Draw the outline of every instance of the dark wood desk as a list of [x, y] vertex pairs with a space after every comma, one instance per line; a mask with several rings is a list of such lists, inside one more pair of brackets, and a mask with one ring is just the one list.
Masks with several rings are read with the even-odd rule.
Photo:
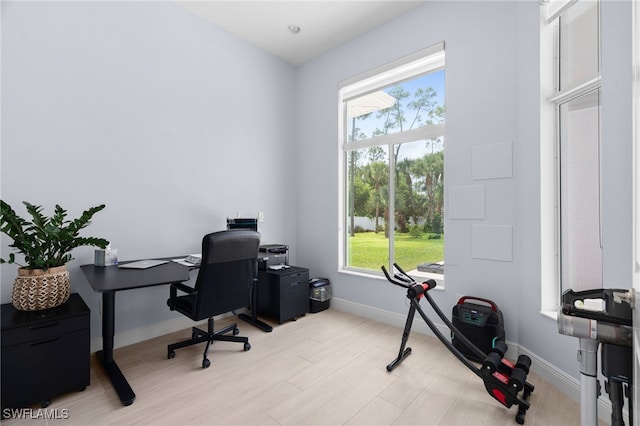
[[189, 270], [192, 268], [170, 261], [168, 263], [141, 270], [131, 269], [123, 269], [116, 266], [106, 266], [82, 265], [81, 269], [94, 291], [102, 293], [103, 306], [102, 325], [103, 350], [97, 352], [96, 355], [103, 366], [122, 402], [126, 406], [131, 405], [135, 399], [135, 394], [113, 358], [115, 314], [115, 293], [121, 291], [182, 282], [189, 280]]

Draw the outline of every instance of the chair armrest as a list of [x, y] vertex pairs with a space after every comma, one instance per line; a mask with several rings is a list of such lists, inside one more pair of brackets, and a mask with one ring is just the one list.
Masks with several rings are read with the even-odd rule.
[[197, 291], [193, 288], [188, 286], [180, 282], [176, 283], [171, 284], [170, 290], [172, 294], [173, 297], [177, 294], [176, 290], [179, 290], [185, 293], [190, 294], [191, 294]]
[[177, 291], [179, 290], [185, 293], [189, 294], [198, 293], [195, 289], [188, 286], [180, 282], [176, 283], [172, 283], [170, 286], [170, 297], [167, 303], [171, 311], [175, 310], [175, 301], [177, 298]]

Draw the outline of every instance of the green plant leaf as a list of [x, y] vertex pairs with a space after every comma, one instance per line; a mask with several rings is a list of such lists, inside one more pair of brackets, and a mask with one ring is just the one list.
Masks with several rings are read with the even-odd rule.
[[[74, 220], [67, 220], [67, 211], [60, 206], [56, 205], [52, 216], [48, 217], [44, 214], [42, 206], [34, 205], [23, 200], [23, 203], [32, 220], [29, 221], [21, 217], [4, 201], [0, 199], [0, 231], [13, 240], [9, 247], [23, 254], [28, 268], [48, 269], [50, 267], [61, 266], [73, 259], [71, 252], [74, 248], [82, 246], [93, 246], [104, 248], [109, 244], [108, 240], [95, 237], [79, 237], [79, 231], [89, 225], [94, 214], [104, 209], [104, 204], [85, 210], [80, 217]], [[0, 259], [0, 263], [15, 263], [15, 256], [12, 252], [7, 259]]]

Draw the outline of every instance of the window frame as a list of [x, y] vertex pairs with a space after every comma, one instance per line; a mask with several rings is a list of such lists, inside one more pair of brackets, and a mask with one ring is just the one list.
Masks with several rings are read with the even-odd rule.
[[[347, 132], [347, 116], [346, 105], [348, 101], [389, 86], [417, 78], [426, 74], [445, 70], [445, 49], [444, 42], [440, 42], [426, 48], [387, 64], [340, 82], [338, 86], [338, 133], [339, 155], [338, 162], [339, 168], [338, 191], [339, 197], [338, 220], [338, 272], [367, 276], [383, 277], [381, 272], [347, 265], [348, 229], [348, 186], [349, 176], [348, 153], [352, 151], [377, 146], [386, 146], [389, 154], [385, 162], [390, 165], [394, 154], [393, 147], [398, 144], [409, 143], [418, 140], [445, 137], [445, 123], [420, 126], [414, 129], [371, 137], [367, 139], [349, 142]], [[388, 177], [390, 208], [395, 210], [395, 174], [390, 171]], [[444, 275], [420, 272], [414, 276], [421, 279], [430, 278], [436, 279], [441, 286], [444, 282]], [[394, 259], [393, 239], [391, 239], [388, 247], [389, 259]]]
[[[552, 0], [541, 7], [541, 53], [540, 57], [541, 77], [541, 247], [541, 314], [555, 319], [558, 307], [561, 303], [563, 285], [562, 280], [562, 264], [561, 183], [560, 179], [561, 173], [561, 106], [595, 91], [600, 91], [602, 86], [601, 67], [601, 35], [600, 0]], [[579, 1], [597, 2], [597, 39], [598, 71], [597, 76], [560, 91], [560, 44], [560, 28], [562, 16]], [[553, 168], [553, 179], [545, 178], [545, 172]], [[553, 45], [552, 54], [545, 55], [545, 46]], [[598, 145], [601, 144], [601, 124], [599, 120]], [[553, 70], [550, 78], [549, 66]], [[598, 107], [602, 105], [599, 100]]]

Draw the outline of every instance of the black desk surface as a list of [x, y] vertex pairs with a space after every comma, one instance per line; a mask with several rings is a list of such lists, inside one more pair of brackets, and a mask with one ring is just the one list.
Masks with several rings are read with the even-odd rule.
[[126, 269], [115, 266], [96, 266], [92, 264], [82, 265], [81, 269], [94, 291], [99, 292], [109, 292], [182, 282], [188, 281], [190, 268], [173, 261], [170, 261], [164, 264], [145, 269]]

